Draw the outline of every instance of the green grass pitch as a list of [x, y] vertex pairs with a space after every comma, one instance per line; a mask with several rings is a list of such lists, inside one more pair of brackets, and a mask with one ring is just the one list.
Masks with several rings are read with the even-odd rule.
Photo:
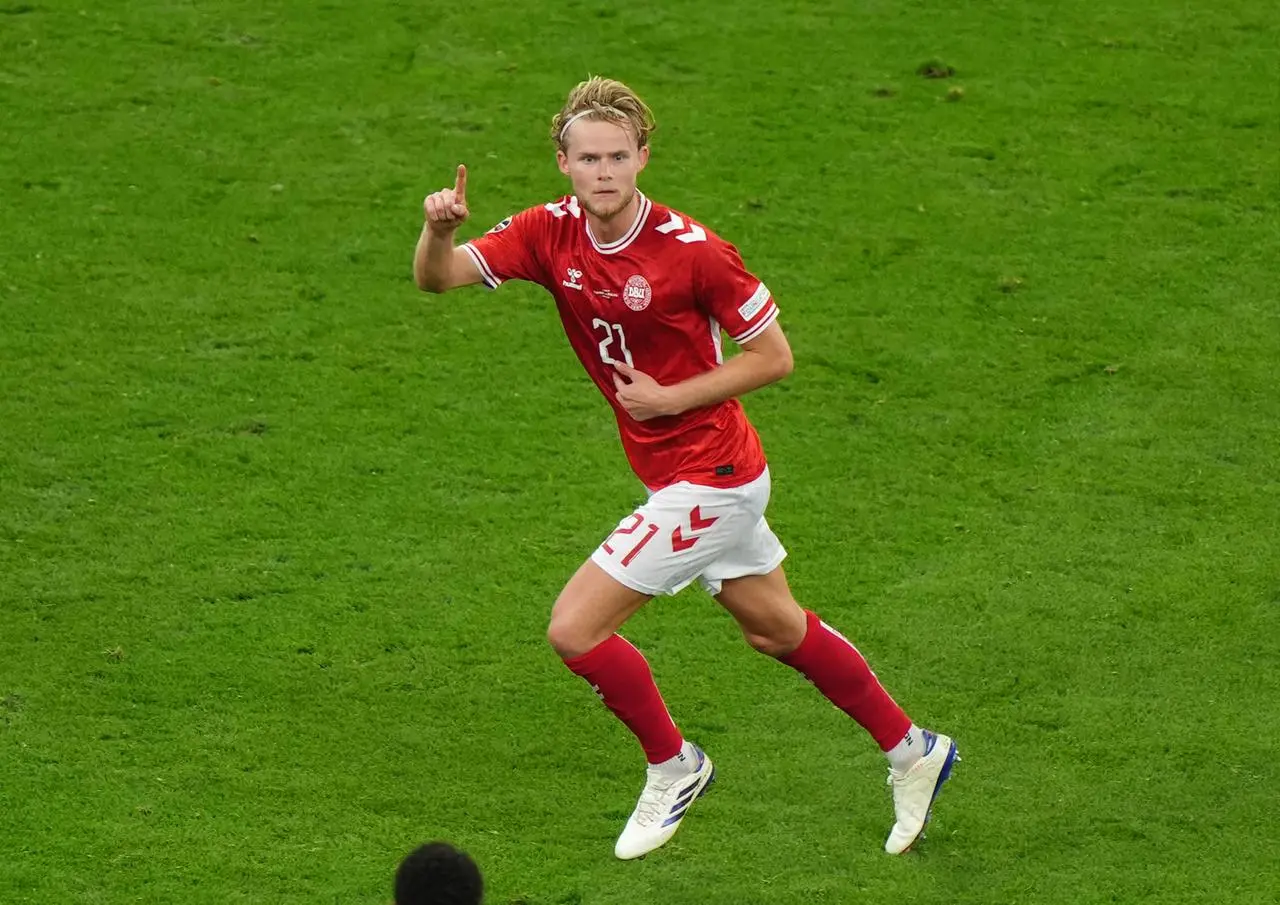
[[[1267, 0], [1029, 2], [477, 3], [0, 0], [0, 903], [386, 904], [399, 856], [431, 837], [456, 841], [482, 863], [492, 905], [788, 905], [909, 902], [1168, 905], [1275, 902], [1280, 739], [1280, 24]], [[921, 850], [895, 860], [880, 851], [892, 811], [876, 746], [792, 672], [752, 652], [700, 591], [656, 602], [630, 625], [682, 727], [717, 759], [721, 779], [670, 845], [640, 863], [616, 863], [611, 848], [642, 781], [640, 750], [542, 640], [551, 601], [568, 575], [638, 498], [606, 408], [582, 374], [543, 291], [519, 285], [433, 297], [415, 291], [409, 268], [424, 196], [470, 166], [471, 234], [564, 191], [545, 131], [566, 91], [590, 72], [628, 80], [655, 109], [660, 125], [642, 188], [724, 234], [775, 292], [797, 360], [794, 376], [746, 400], [773, 464], [771, 521], [785, 543], [796, 596], [850, 636], [915, 719], [956, 735], [964, 755]]]

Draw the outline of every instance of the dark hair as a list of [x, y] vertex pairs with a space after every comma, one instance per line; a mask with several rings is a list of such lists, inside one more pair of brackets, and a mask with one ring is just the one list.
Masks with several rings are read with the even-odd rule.
[[468, 854], [445, 842], [430, 842], [420, 846], [403, 858], [395, 874], [394, 895], [396, 905], [480, 905], [483, 893], [483, 882], [478, 866]]

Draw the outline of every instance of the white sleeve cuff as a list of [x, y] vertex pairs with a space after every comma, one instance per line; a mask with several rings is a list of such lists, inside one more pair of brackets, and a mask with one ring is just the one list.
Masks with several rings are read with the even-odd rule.
[[756, 322], [750, 325], [740, 334], [732, 337], [733, 341], [739, 345], [747, 342], [757, 337], [767, 329], [778, 317], [779, 309], [771, 299], [759, 316]]
[[483, 282], [491, 289], [496, 289], [503, 281], [496, 276], [481, 252], [471, 243], [464, 243], [461, 248], [468, 253], [480, 272]]

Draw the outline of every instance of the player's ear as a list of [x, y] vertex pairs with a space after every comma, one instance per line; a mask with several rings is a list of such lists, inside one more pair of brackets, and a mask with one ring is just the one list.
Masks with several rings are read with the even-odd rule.
[[562, 174], [569, 176], [568, 159], [564, 150], [558, 149], [556, 154], [558, 166]]
[[647, 144], [639, 149], [638, 156], [639, 165], [637, 170], [642, 170], [646, 167], [649, 160], [650, 149]]

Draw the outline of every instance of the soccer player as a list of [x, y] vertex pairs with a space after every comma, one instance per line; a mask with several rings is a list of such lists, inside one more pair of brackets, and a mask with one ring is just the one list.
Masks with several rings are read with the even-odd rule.
[[421, 845], [403, 858], [396, 872], [394, 883], [394, 905], [480, 905], [483, 894], [483, 882], [478, 866], [468, 854], [445, 842], [437, 841]]
[[[917, 727], [889, 695], [852, 642], [794, 600], [781, 567], [786, 552], [765, 519], [771, 481], [761, 443], [737, 398], [790, 374], [793, 354], [777, 321], [779, 309], [767, 285], [747, 270], [737, 250], [705, 226], [637, 191], [636, 179], [650, 159], [649, 135], [656, 124], [648, 107], [621, 82], [594, 77], [573, 88], [550, 129], [560, 170], [571, 182], [572, 194], [508, 217], [480, 238], [455, 246], [454, 233], [468, 218], [465, 166], [458, 166], [455, 184], [424, 199], [425, 224], [415, 250], [414, 273], [417, 286], [434, 294], [481, 282], [492, 290], [511, 278], [537, 283], [552, 293], [570, 345], [615, 414], [628, 463], [649, 491], [648, 501], [622, 519], [564, 586], [552, 609], [547, 639], [569, 669], [583, 678], [637, 738], [649, 763], [640, 799], [616, 843], [617, 858], [638, 858], [668, 841], [715, 774], [710, 757], [682, 735], [668, 712], [643, 655], [617, 632], [627, 619], [655, 595], [674, 594], [696, 580], [736, 619], [749, 645], [800, 672], [871, 735], [888, 757], [896, 818], [884, 847], [890, 853], [904, 852], [922, 835], [933, 801], [958, 755], [952, 738]], [[723, 356], [722, 331], [742, 350], [730, 358]]]

